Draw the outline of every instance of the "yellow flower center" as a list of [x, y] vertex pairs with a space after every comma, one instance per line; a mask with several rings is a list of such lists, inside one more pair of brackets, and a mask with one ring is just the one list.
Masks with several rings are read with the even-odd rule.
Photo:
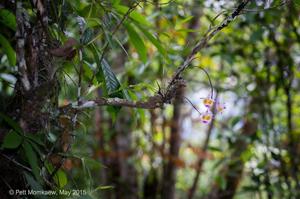
[[201, 118], [204, 120], [209, 121], [211, 119], [211, 115], [207, 114], [208, 115], [205, 115]]
[[203, 101], [205, 106], [212, 106], [213, 102], [213, 100], [211, 99], [204, 99], [204, 101]]

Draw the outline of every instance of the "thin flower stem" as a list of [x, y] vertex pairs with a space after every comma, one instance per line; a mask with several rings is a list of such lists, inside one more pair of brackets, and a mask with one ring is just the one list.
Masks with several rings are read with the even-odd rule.
[[[215, 87], [213, 87], [211, 79], [209, 74], [203, 67], [199, 66], [197, 67], [200, 68], [203, 72], [204, 70], [204, 72], [206, 75], [209, 81], [211, 91], [211, 95], [210, 97], [212, 100], [214, 93], [214, 89], [213, 88]], [[200, 57], [194, 57], [193, 60], [198, 59], [200, 59]]]
[[184, 96], [184, 99], [191, 104], [191, 105], [201, 116], [202, 114], [196, 107], [188, 98]]

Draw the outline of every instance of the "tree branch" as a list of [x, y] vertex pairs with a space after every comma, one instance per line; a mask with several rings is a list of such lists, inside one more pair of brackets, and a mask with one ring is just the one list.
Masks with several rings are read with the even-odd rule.
[[22, 2], [17, 2], [16, 13], [16, 17], [17, 27], [16, 34], [17, 44], [16, 46], [17, 62], [19, 74], [21, 78], [22, 85], [26, 91], [30, 90], [31, 86], [28, 76], [27, 72], [27, 66], [25, 58], [25, 52], [24, 48], [26, 39], [27, 36], [25, 31], [30, 25], [25, 18], [24, 15], [22, 4]]
[[137, 102], [126, 100], [128, 99], [114, 98], [99, 98], [95, 100], [91, 100], [82, 102], [81, 105], [72, 105], [72, 108], [79, 109], [92, 108], [98, 106], [112, 105], [113, 106], [122, 106], [147, 109], [152, 109], [161, 107], [163, 105], [162, 96], [157, 94], [148, 98], [147, 100], [143, 101], [137, 101]]
[[168, 87], [169, 88], [174, 81], [180, 77], [182, 73], [191, 63], [194, 59], [194, 57], [198, 51], [199, 52], [202, 49], [206, 47], [209, 41], [219, 32], [226, 27], [238, 16], [248, 3], [251, 0], [243, 0], [235, 10], [219, 24], [219, 25], [212, 29], [210, 28], [202, 39], [199, 40], [188, 57], [186, 59], [183, 64], [179, 67], [173, 76], [173, 77]]
[[191, 63], [195, 58], [195, 56], [201, 49], [205, 48], [210, 40], [218, 33], [223, 29], [229, 25], [242, 11], [245, 7], [251, 0], [243, 0], [232, 13], [223, 20], [220, 24], [213, 28], [209, 28], [204, 37], [201, 38], [196, 44], [181, 66], [178, 67], [172, 78], [169, 83], [165, 92], [163, 94], [160, 90], [158, 93], [144, 101], [130, 101], [126, 99], [114, 98], [102, 98], [94, 100], [84, 101], [79, 105], [75, 105], [75, 103], [70, 104], [64, 107], [70, 107], [74, 109], [79, 109], [92, 108], [92, 107], [109, 105], [118, 106], [124, 106], [137, 108], [152, 109], [162, 107], [166, 103], [170, 103], [175, 96], [180, 87], [185, 86], [185, 83], [181, 76], [184, 71], [188, 68]]

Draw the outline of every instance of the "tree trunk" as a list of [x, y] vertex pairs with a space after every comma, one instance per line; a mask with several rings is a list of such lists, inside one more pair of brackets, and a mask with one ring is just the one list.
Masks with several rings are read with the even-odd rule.
[[133, 115], [132, 109], [124, 108], [122, 113], [117, 121], [115, 126], [116, 132], [117, 146], [118, 158], [120, 174], [119, 179], [120, 179], [119, 184], [119, 193], [120, 195], [116, 198], [133, 199], [138, 199], [138, 194], [137, 173], [133, 163], [134, 156], [134, 152], [132, 146], [132, 117], [128, 117], [129, 115]]
[[209, 199], [232, 199], [234, 196], [238, 187], [239, 183], [242, 178], [242, 175], [244, 167], [244, 161], [243, 161], [241, 156], [243, 152], [247, 150], [249, 144], [245, 139], [245, 137], [250, 137], [254, 135], [256, 133], [257, 129], [257, 124], [256, 120], [252, 119], [250, 119], [245, 121], [244, 126], [243, 126], [241, 135], [234, 144], [235, 147], [233, 152], [230, 157], [230, 162], [224, 166], [221, 170], [219, 174], [223, 179], [226, 183], [225, 187], [220, 187], [220, 185], [216, 183], [212, 187], [211, 191], [206, 198]]
[[[57, 68], [53, 63], [54, 60], [50, 52], [53, 47], [53, 42], [47, 31], [48, 21], [47, 5], [48, 1], [41, 1], [37, 8], [35, 4], [32, 9], [36, 9], [37, 14], [35, 20], [29, 17], [27, 10], [23, 8], [23, 1], [12, 2], [12, 6], [15, 7], [17, 25], [15, 38], [16, 40], [16, 49], [18, 72], [17, 81], [15, 85], [13, 97], [6, 102], [7, 106], [6, 115], [19, 124], [25, 134], [34, 134], [49, 126], [51, 121], [50, 117], [53, 110], [57, 110], [58, 105], [57, 101], [59, 86], [55, 72]], [[20, 159], [17, 154], [18, 150], [5, 150], [0, 152], [0, 173], [1, 177], [0, 184], [0, 192], [1, 198], [9, 198], [8, 189], [25, 189], [26, 185], [21, 167], [14, 163], [9, 159]], [[2, 142], [4, 137], [12, 127], [6, 124], [1, 124], [0, 131], [1, 138], [0, 142]]]
[[[98, 142], [98, 146], [94, 152], [95, 159], [96, 158], [98, 158], [101, 163], [101, 164], [106, 165], [108, 164], [107, 150], [105, 150], [105, 139], [104, 134], [105, 136], [105, 131], [104, 126], [105, 126], [107, 122], [104, 117], [103, 111], [104, 111], [102, 107], [98, 107], [95, 111], [95, 121], [94, 119], [95, 125], [94, 123], [95, 131], [95, 138]], [[101, 168], [99, 172], [100, 182], [103, 186], [109, 185], [108, 178], [108, 173], [109, 173], [107, 168]], [[103, 194], [102, 194], [104, 198], [109, 199], [111, 198], [111, 195], [109, 191], [103, 191]], [[103, 96], [99, 93], [101, 93], [101, 89], [99, 89], [98, 92], [98, 96]]]
[[106, 181], [108, 185], [113, 185], [113, 188], [109, 194], [109, 198], [113, 198], [117, 199], [121, 198], [126, 199], [138, 199], [138, 192], [137, 173], [135, 168], [133, 159], [134, 157], [134, 152], [132, 146], [132, 117], [129, 116], [133, 114], [129, 108], [122, 108], [118, 115], [117, 119], [114, 124], [111, 120], [109, 127], [109, 130], [112, 135], [111, 141], [109, 143], [110, 150], [105, 150], [104, 154], [106, 157], [105, 166], [107, 166], [106, 172], [108, 172]]
[[161, 193], [162, 199], [174, 199], [175, 197], [175, 193], [176, 171], [176, 164], [174, 164], [174, 160], [178, 158], [181, 140], [180, 136], [181, 130], [181, 107], [183, 102], [184, 90], [183, 88], [180, 88], [174, 101], [173, 117], [171, 123], [171, 131], [169, 143], [169, 152], [166, 157], [167, 157], [167, 160], [163, 167], [163, 177], [162, 188]]

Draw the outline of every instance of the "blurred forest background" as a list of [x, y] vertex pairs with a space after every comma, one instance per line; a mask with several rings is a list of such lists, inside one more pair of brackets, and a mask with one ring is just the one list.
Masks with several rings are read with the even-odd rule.
[[7, 190], [76, 190], [71, 198], [60, 193], [55, 196], [35, 195], [36, 198], [171, 199], [191, 198], [214, 199], [243, 199], [300, 198], [300, 78], [300, 0], [120, 0], [1, 0], [0, 8], [0, 198], [27, 198], [16, 194], [12, 194]]

